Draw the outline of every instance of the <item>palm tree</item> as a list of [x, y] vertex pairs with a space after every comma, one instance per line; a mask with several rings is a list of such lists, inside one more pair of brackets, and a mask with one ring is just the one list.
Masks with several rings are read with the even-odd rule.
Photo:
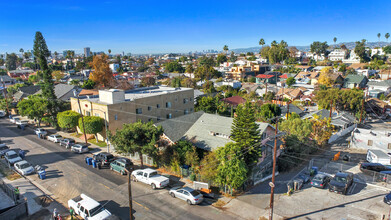
[[23, 55], [24, 51], [23, 48], [20, 48], [19, 52]]
[[387, 41], [388, 44], [388, 38], [391, 36], [389, 35], [391, 34], [387, 33], [386, 32], [385, 37]]
[[111, 54], [111, 49], [108, 49], [108, 53]]
[[271, 42], [271, 46], [274, 47], [272, 46], [277, 46], [277, 44], [276, 40], [275, 40]]
[[379, 33], [378, 32], [377, 36], [379, 40], [378, 39], [379, 43], [379, 48], [380, 46], [380, 40], [381, 34]]
[[56, 50], [54, 53], [55, 59], [57, 59], [58, 53]]
[[259, 45], [261, 45], [262, 49], [264, 44], [265, 46], [265, 41], [262, 37], [259, 41]]
[[229, 49], [227, 45], [224, 45], [223, 49], [227, 55], [227, 52]]
[[335, 45], [337, 41], [337, 38], [335, 37], [333, 39]]

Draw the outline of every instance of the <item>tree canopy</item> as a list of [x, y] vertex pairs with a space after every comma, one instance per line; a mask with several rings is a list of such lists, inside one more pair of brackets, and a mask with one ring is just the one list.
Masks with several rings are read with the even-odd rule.
[[96, 134], [102, 131], [103, 129], [104, 123], [103, 119], [97, 116], [84, 116], [83, 119], [80, 117], [78, 121], [78, 125], [81, 131], [84, 131], [83, 126], [83, 122], [82, 122], [84, 119], [85, 133], [90, 134], [94, 134], [97, 139]]
[[90, 73], [89, 79], [93, 81], [98, 85], [106, 87], [113, 81], [113, 75], [111, 70], [109, 66], [108, 56], [104, 54], [100, 55], [93, 56], [93, 60], [90, 64], [94, 70], [92, 73]]
[[261, 52], [261, 56], [268, 59], [271, 64], [279, 63], [284, 60], [289, 56], [288, 44], [284, 41], [283, 40], [279, 43], [278, 43], [275, 41], [272, 42], [271, 46], [268, 46], [262, 47]]
[[317, 102], [320, 109], [330, 109], [331, 99], [333, 103], [333, 108], [342, 111], [348, 111], [352, 113], [356, 113], [361, 110], [362, 100], [364, 94], [362, 90], [354, 89], [348, 90], [330, 89], [325, 90], [320, 90], [316, 91], [315, 95], [315, 99]]
[[176, 61], [174, 61], [167, 63], [165, 66], [166, 70], [169, 72], [183, 73], [185, 72], [185, 68], [182, 65]]
[[360, 57], [360, 62], [365, 63], [363, 62], [368, 62], [370, 60], [370, 56], [369, 52], [365, 49], [365, 46], [366, 40], [364, 39], [360, 41], [357, 41], [355, 47], [354, 51], [357, 56]]
[[290, 77], [286, 80], [286, 84], [289, 86], [293, 86], [291, 85], [295, 84], [296, 81], [294, 77]]
[[26, 116], [31, 119], [34, 119], [38, 120], [38, 125], [39, 127], [42, 120], [45, 116], [47, 112], [48, 100], [43, 97], [40, 95], [33, 95], [31, 96], [30, 96], [26, 99], [24, 99], [17, 104], [18, 110], [20, 115], [25, 116]]
[[133, 153], [138, 153], [140, 157], [141, 165], [143, 167], [143, 159], [142, 155], [145, 154], [152, 157], [156, 156], [158, 150], [155, 144], [159, 140], [161, 135], [163, 134], [163, 130], [161, 126], [155, 127], [152, 121], [145, 123], [138, 121], [139, 122], [128, 124], [124, 124], [122, 129], [117, 129], [115, 135], [111, 135], [110, 140], [114, 144], [115, 148], [121, 152], [135, 154]]
[[314, 53], [319, 56], [323, 54], [326, 56], [327, 56], [327, 48], [329, 47], [326, 41], [324, 42], [314, 41], [316, 42], [313, 42], [310, 46], [310, 52], [313, 53]]
[[66, 129], [68, 129], [75, 128], [77, 125], [78, 127], [78, 123], [80, 116], [80, 114], [74, 111], [70, 110], [66, 111], [57, 113], [57, 119], [59, 127]]

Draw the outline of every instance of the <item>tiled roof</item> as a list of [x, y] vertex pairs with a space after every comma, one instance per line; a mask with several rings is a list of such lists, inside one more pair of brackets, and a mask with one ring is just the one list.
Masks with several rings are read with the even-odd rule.
[[242, 104], [246, 102], [246, 100], [240, 96], [233, 96], [231, 97], [222, 99], [222, 101], [228, 104], [233, 105], [237, 105]]
[[268, 79], [274, 77], [274, 75], [270, 75], [260, 74], [255, 77], [263, 79]]

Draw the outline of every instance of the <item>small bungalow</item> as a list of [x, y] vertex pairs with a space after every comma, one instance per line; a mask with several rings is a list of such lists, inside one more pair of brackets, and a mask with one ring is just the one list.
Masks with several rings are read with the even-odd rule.
[[344, 80], [343, 88], [350, 88], [350, 89], [354, 88], [358, 88], [363, 89], [365, 88], [368, 81], [368, 78], [365, 76], [359, 75], [355, 75], [349, 74], [349, 76], [348, 74]]

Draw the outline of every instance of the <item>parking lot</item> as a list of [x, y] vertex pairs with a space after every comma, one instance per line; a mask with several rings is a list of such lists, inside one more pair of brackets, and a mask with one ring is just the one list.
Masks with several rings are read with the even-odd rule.
[[287, 219], [356, 219], [360, 220], [377, 219], [382, 219], [383, 215], [387, 216], [390, 210], [389, 206], [383, 202], [383, 197], [390, 191], [386, 188], [371, 184], [366, 184], [362, 177], [364, 174], [358, 169], [358, 164], [350, 163], [342, 163], [330, 162], [320, 170], [332, 176], [340, 170], [354, 173], [354, 181], [352, 185], [349, 189], [347, 195], [338, 194], [333, 192], [329, 192], [328, 188], [322, 189], [311, 187], [310, 183], [305, 184], [302, 189], [294, 193], [290, 196], [286, 195], [280, 197], [275, 206], [275, 213]]

